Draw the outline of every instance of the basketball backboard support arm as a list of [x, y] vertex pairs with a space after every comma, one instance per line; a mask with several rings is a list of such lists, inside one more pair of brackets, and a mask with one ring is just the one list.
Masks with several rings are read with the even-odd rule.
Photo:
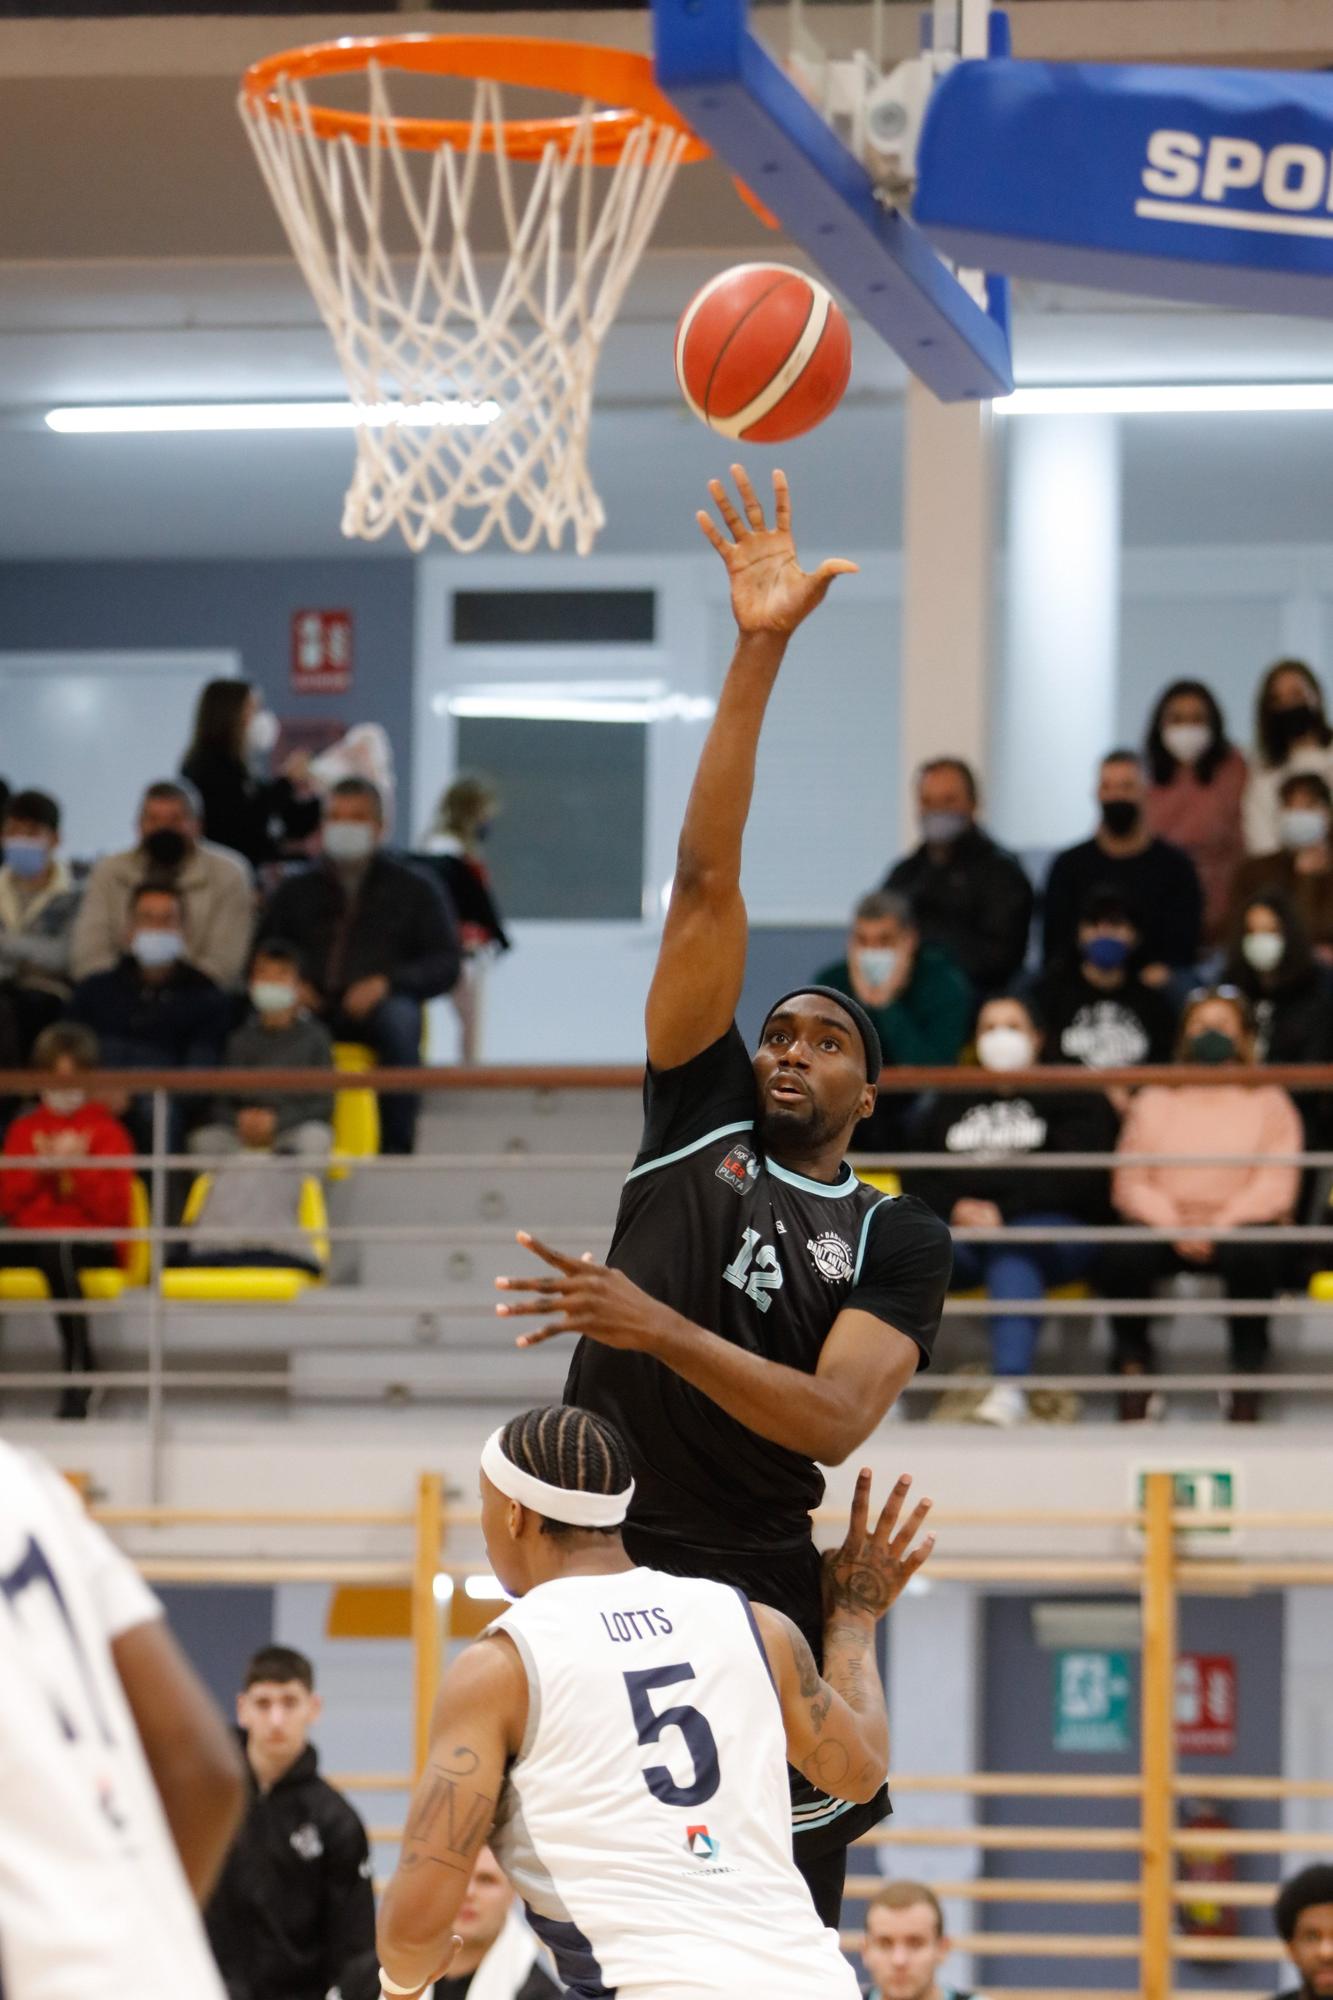
[[695, 130], [819, 265], [848, 300], [942, 401], [956, 401], [1006, 395], [1013, 385], [1004, 285], [987, 285], [992, 311], [980, 306], [911, 220], [886, 202], [868, 172], [751, 33], [745, 0], [653, 0], [657, 83]]

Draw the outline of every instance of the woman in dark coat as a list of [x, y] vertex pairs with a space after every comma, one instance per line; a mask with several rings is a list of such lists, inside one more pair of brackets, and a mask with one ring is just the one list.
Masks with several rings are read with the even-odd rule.
[[278, 735], [277, 717], [263, 707], [256, 689], [244, 679], [217, 679], [204, 686], [197, 707], [192, 741], [181, 766], [181, 774], [194, 785], [202, 800], [204, 837], [241, 855], [255, 868], [281, 858], [289, 844], [304, 839], [318, 828], [321, 807], [317, 798], [301, 796], [298, 789], [306, 775], [307, 761], [302, 752], [290, 757], [277, 777], [261, 777], [257, 772], [272, 751]]

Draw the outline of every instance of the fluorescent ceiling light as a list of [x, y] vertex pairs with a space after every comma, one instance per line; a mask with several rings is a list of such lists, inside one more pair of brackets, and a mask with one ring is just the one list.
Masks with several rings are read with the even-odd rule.
[[470, 1575], [466, 1580], [464, 1587], [467, 1598], [474, 1601], [493, 1602], [506, 1600], [508, 1595], [503, 1586], [493, 1574]]
[[140, 434], [208, 432], [352, 430], [359, 427], [382, 428], [392, 424], [410, 428], [473, 427], [489, 425], [501, 415], [498, 403], [447, 400], [432, 403], [359, 405], [344, 401], [118, 405], [59, 407], [46, 412], [46, 426], [62, 434]]
[[440, 1605], [446, 1605], [451, 1602], [454, 1594], [454, 1581], [451, 1575], [441, 1572], [434, 1575], [432, 1588], [435, 1602]]
[[457, 718], [596, 723], [646, 723], [664, 720], [704, 721], [712, 717], [716, 705], [708, 698], [677, 694], [631, 697], [580, 695], [565, 692], [525, 693], [497, 690], [482, 693], [453, 695], [446, 700], [447, 713]]
[[1021, 388], [992, 402], [995, 413], [1010, 416], [1106, 414], [1111, 415], [1170, 415], [1244, 413], [1333, 412], [1333, 382], [1282, 382], [1274, 383], [1144, 384], [1063, 386]]

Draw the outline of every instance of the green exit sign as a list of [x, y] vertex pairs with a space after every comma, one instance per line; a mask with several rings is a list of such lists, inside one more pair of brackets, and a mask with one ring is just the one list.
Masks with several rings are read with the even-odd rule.
[[[1133, 1473], [1133, 1504], [1141, 1510], [1146, 1504], [1146, 1481], [1149, 1471], [1170, 1473], [1173, 1483], [1173, 1506], [1179, 1510], [1203, 1512], [1224, 1517], [1234, 1513], [1238, 1506], [1238, 1476], [1235, 1468], [1213, 1467], [1139, 1467]], [[1216, 1550], [1234, 1541], [1236, 1531], [1230, 1520], [1222, 1518], [1215, 1525], [1193, 1527], [1180, 1531], [1180, 1546], [1198, 1551]]]

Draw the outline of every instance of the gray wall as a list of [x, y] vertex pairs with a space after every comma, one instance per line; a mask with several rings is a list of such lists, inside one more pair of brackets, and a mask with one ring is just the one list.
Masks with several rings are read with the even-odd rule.
[[[995, 1595], [985, 1602], [982, 1737], [979, 1769], [1102, 1776], [1138, 1771], [1137, 1726], [1128, 1752], [1093, 1756], [1057, 1752], [1052, 1748], [1052, 1653], [1036, 1646], [1031, 1598]], [[1181, 1652], [1231, 1654], [1237, 1665], [1237, 1749], [1233, 1758], [1182, 1757], [1181, 1774], [1200, 1780], [1199, 1795], [1206, 1798], [1208, 1774], [1271, 1775], [1282, 1767], [1283, 1600], [1268, 1592], [1247, 1599], [1191, 1598], [1181, 1603], [1179, 1644]], [[1005, 1956], [978, 1961], [980, 1984], [1101, 1990], [1131, 1987], [1137, 1968], [1130, 1960], [1068, 1961]], [[1134, 1906], [1023, 1905], [984, 1905], [984, 1926], [998, 1933], [1056, 1929], [1083, 1934], [1117, 1935], [1136, 1928]], [[1094, 1880], [1134, 1879], [1138, 1860], [1133, 1853], [1081, 1854], [1073, 1847], [1056, 1853], [987, 1852], [984, 1873], [999, 1879], [1058, 1877]], [[986, 1800], [983, 1823], [995, 1825], [1039, 1824], [1075, 1828], [1131, 1825], [1138, 1813], [1131, 1800]], [[1256, 1967], [1182, 1963], [1175, 1974], [1178, 1987], [1254, 1990]], [[1281, 1823], [1275, 1803], [1230, 1802], [1229, 1809], [1240, 1828], [1275, 1828]], [[1267, 1856], [1243, 1856], [1237, 1864], [1241, 1881], [1275, 1881], [1276, 1860]], [[1242, 1911], [1242, 1935], [1272, 1937], [1266, 1910]], [[1133, 1718], [1138, 1700], [1138, 1658], [1131, 1655]]]
[[[413, 563], [410, 559], [348, 560], [0, 564], [0, 648], [7, 650], [221, 647], [239, 651], [244, 674], [256, 683], [278, 716], [307, 720], [376, 721], [384, 726], [392, 740], [400, 790], [400, 827], [414, 826], [409, 787], [414, 625]], [[349, 609], [354, 617], [355, 679], [349, 694], [316, 696], [290, 693], [290, 621], [293, 610]]]
[[274, 1638], [274, 1592], [271, 1588], [211, 1585], [159, 1587], [159, 1592], [172, 1632], [228, 1719], [233, 1717], [235, 1699], [247, 1664], [252, 1655]]

